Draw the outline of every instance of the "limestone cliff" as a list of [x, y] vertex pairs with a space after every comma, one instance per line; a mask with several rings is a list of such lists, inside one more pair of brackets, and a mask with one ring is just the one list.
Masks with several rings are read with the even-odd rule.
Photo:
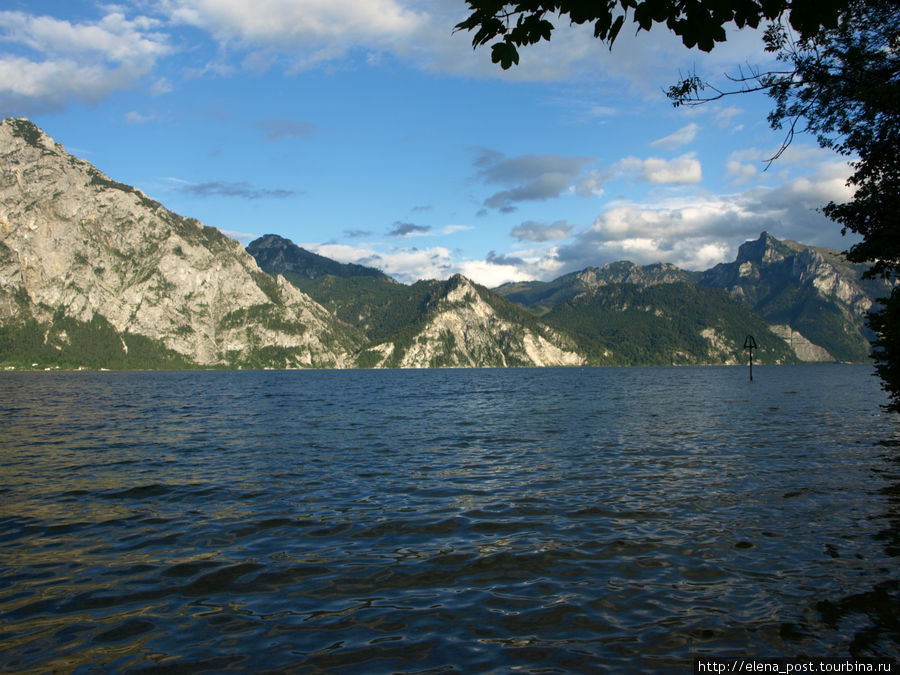
[[457, 274], [446, 282], [435, 282], [441, 287], [428, 301], [421, 316], [390, 339], [370, 347], [360, 356], [360, 365], [372, 367], [391, 366], [405, 368], [492, 366], [496, 367], [519, 366], [561, 366], [580, 365], [586, 362], [570, 339], [535, 319], [524, 310]]
[[43, 340], [57, 339], [57, 350], [65, 350], [67, 340], [51, 329], [64, 319], [86, 325], [101, 319], [120, 335], [123, 350], [128, 351], [129, 336], [142, 336], [197, 365], [296, 366], [339, 367], [347, 365], [359, 339], [354, 331], [284, 279], [266, 275], [241, 245], [216, 229], [175, 214], [136, 189], [114, 181], [87, 162], [75, 157], [26, 119], [7, 119], [0, 124], [0, 325], [13, 325], [18, 321], [35, 320], [47, 329]]
[[759, 239], [742, 244], [735, 262], [720, 264], [704, 273], [701, 285], [726, 290], [776, 327], [802, 360], [833, 360], [866, 361], [871, 336], [864, 327], [866, 315], [877, 299], [890, 293], [890, 284], [883, 280], [862, 280], [861, 275], [867, 266], [848, 263], [839, 252], [828, 249], [808, 247], [791, 241], [779, 240], [763, 231]]

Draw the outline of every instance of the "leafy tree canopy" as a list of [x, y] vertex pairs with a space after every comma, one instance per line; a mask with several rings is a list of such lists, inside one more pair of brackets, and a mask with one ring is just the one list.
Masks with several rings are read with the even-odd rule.
[[545, 40], [550, 40], [555, 27], [550, 19], [567, 17], [574, 24], [593, 24], [594, 36], [612, 45], [629, 16], [638, 29], [649, 31], [654, 24], [665, 23], [666, 27], [681, 38], [685, 46], [711, 51], [717, 42], [726, 41], [726, 26], [757, 28], [762, 21], [770, 21], [786, 16], [793, 29], [802, 37], [812, 36], [823, 28], [834, 28], [849, 0], [526, 0], [522, 2], [507, 2], [500, 0], [466, 0], [472, 13], [455, 28], [474, 32], [472, 43], [475, 48], [491, 43], [492, 61], [507, 69], [519, 62], [518, 48]]

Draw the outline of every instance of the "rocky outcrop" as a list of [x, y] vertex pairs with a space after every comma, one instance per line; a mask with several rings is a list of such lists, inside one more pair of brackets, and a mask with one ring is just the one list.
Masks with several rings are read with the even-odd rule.
[[446, 367], [570, 366], [583, 364], [585, 360], [571, 341], [549, 327], [519, 313], [523, 311], [475, 284], [460, 274], [447, 281], [445, 293], [431, 301], [428, 309], [412, 333], [371, 347], [362, 354], [361, 363], [373, 367], [394, 366], [404, 368]]
[[574, 274], [574, 278], [586, 288], [596, 288], [604, 285], [626, 283], [647, 286], [692, 281], [698, 275], [685, 271], [670, 263], [656, 263], [644, 266], [639, 266], [629, 261], [621, 261], [598, 267], [590, 267]]
[[216, 229], [171, 212], [139, 190], [114, 181], [87, 162], [73, 156], [26, 119], [5, 119], [0, 128], [0, 324], [30, 317], [45, 325], [62, 316], [86, 324], [100, 316], [122, 335], [141, 335], [199, 365], [309, 366], [336, 367], [347, 365], [358, 343], [354, 332], [285, 280], [265, 275], [237, 241], [231, 240]]
[[826, 350], [819, 346], [812, 343], [804, 336], [787, 325], [775, 325], [771, 327], [773, 332], [784, 340], [794, 352], [799, 360], [806, 362], [827, 362], [834, 361], [834, 357]]
[[779, 240], [764, 231], [758, 239], [741, 245], [735, 262], [720, 264], [704, 273], [700, 285], [723, 289], [747, 305], [778, 329], [801, 359], [809, 361], [837, 360], [856, 361], [866, 360], [869, 351], [871, 335], [865, 327], [866, 317], [878, 298], [889, 294], [891, 285], [885, 280], [865, 280], [861, 278], [867, 266], [851, 264], [838, 252], [827, 249], [809, 247], [790, 241]]

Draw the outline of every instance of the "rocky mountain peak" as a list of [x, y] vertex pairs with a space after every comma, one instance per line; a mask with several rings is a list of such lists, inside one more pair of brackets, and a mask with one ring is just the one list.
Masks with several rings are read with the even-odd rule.
[[282, 249], [291, 246], [295, 246], [295, 244], [290, 240], [274, 234], [265, 234], [252, 242], [253, 247], [260, 250], [269, 249]]
[[587, 288], [594, 288], [609, 284], [630, 283], [644, 285], [665, 284], [691, 280], [694, 275], [679, 268], [673, 264], [658, 262], [644, 266], [640, 266], [630, 261], [618, 261], [599, 267], [589, 267], [575, 274], [578, 281]]
[[19, 144], [40, 150], [45, 150], [57, 152], [64, 152], [63, 146], [57, 143], [39, 127], [26, 118], [7, 118], [0, 123], [0, 150], [6, 152], [15, 149], [15, 145]]
[[889, 287], [882, 282], [863, 281], [861, 275], [866, 266], [851, 265], [838, 251], [808, 247], [791, 241], [781, 241], [764, 231], [757, 240], [745, 242], [740, 248], [735, 263], [721, 263], [703, 274], [702, 285], [726, 290], [734, 297], [746, 303], [764, 318], [792, 334], [794, 342], [807, 340], [824, 349], [821, 353], [845, 360], [863, 360], [869, 352], [869, 336], [864, 328], [865, 318], [875, 299], [887, 294]]
[[744, 242], [739, 248], [736, 263], [740, 265], [748, 262], [760, 265], [780, 262], [794, 252], [783, 242], [775, 238], [764, 230], [757, 240]]
[[[34, 320], [46, 326], [45, 345], [52, 338], [54, 327], [68, 321], [87, 334], [100, 323], [120, 339], [125, 353], [131, 335], [196, 364], [243, 365], [343, 365], [354, 345], [353, 331], [339, 322], [308, 296], [263, 273], [241, 245], [214, 228], [175, 214], [132, 187], [112, 180], [86, 161], [73, 157], [30, 121], [10, 118], [0, 124], [0, 287], [0, 325]], [[60, 337], [59, 350], [65, 349], [65, 337]]]

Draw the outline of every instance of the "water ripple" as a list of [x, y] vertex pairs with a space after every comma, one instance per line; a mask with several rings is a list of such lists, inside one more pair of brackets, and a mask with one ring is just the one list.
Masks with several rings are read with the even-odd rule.
[[291, 672], [568, 672], [684, 670], [697, 655], [883, 657], [899, 652], [900, 475], [896, 421], [878, 410], [881, 394], [865, 367], [761, 368], [751, 388], [737, 368], [245, 373], [58, 373], [4, 374], [0, 454], [0, 669], [15, 671], [146, 670], [156, 672], [286, 671]]

